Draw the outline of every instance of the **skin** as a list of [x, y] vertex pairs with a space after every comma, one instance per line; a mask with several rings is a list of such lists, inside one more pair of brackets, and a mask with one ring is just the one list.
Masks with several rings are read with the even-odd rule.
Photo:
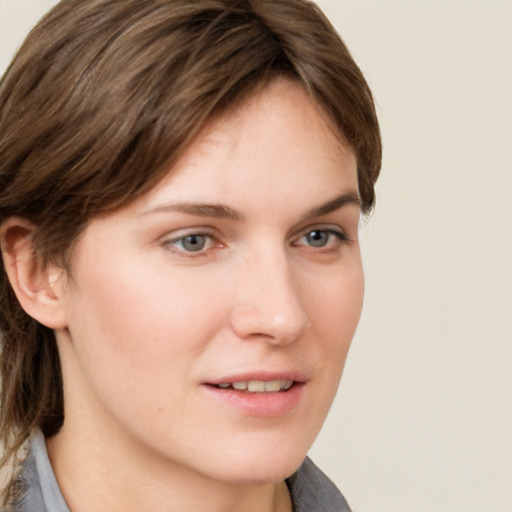
[[[55, 326], [63, 372], [65, 396], [65, 421], [60, 433], [48, 441], [49, 455], [64, 496], [73, 512], [89, 510], [157, 511], [292, 511], [284, 479], [297, 469], [319, 431], [334, 398], [362, 306], [364, 282], [357, 232], [360, 213], [355, 156], [336, 134], [327, 117], [299, 85], [279, 79], [246, 100], [238, 109], [211, 122], [167, 175], [152, 191], [115, 214], [92, 220], [72, 251], [70, 276], [59, 269], [47, 270], [60, 320]], [[220, 399], [208, 384], [236, 375], [260, 372], [293, 373], [302, 381], [298, 403], [281, 415], [254, 415]], [[217, 206], [198, 209], [197, 203]]]

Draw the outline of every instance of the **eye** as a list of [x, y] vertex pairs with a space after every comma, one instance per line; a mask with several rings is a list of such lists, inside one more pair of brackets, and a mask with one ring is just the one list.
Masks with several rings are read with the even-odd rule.
[[303, 245], [315, 248], [320, 248], [334, 249], [338, 247], [340, 243], [348, 240], [345, 234], [341, 231], [330, 229], [313, 229], [303, 235], [294, 242], [294, 245]]
[[308, 244], [314, 247], [323, 247], [328, 244], [331, 234], [326, 231], [322, 230], [317, 230], [313, 231], [304, 236], [304, 237]]
[[206, 251], [214, 245], [213, 237], [204, 233], [191, 233], [180, 237], [165, 241], [163, 244], [175, 252], [180, 253], [200, 253]]
[[177, 241], [180, 246], [185, 250], [191, 252], [196, 252], [200, 251], [204, 249], [207, 243], [207, 237], [204, 235], [193, 234], [195, 235], [189, 235], [182, 238]]

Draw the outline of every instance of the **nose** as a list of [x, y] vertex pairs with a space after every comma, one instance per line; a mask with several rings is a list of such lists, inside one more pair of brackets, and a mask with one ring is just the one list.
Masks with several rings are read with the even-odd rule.
[[253, 258], [244, 265], [238, 284], [236, 305], [232, 312], [231, 324], [235, 333], [242, 339], [265, 339], [272, 345], [286, 345], [295, 341], [308, 329], [310, 322], [300, 297], [300, 289], [298, 279], [294, 278], [285, 255], [273, 255], [268, 254]]

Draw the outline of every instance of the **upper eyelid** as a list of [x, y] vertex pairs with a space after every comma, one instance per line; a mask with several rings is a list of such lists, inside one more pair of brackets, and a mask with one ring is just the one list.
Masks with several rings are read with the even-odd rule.
[[205, 236], [213, 238], [218, 238], [218, 236], [213, 228], [208, 227], [204, 226], [205, 227], [197, 227], [183, 228], [170, 231], [165, 234], [158, 239], [164, 241], [174, 241], [179, 240], [188, 236], [198, 235], [199, 236]]
[[333, 233], [337, 233], [346, 237], [348, 237], [346, 230], [339, 225], [326, 223], [324, 224], [320, 223], [313, 225], [309, 225], [297, 231], [296, 234], [292, 235], [292, 240], [296, 240], [314, 231], [324, 231]]
[[292, 245], [302, 245], [298, 243], [308, 235], [313, 232], [318, 231], [325, 232], [331, 237], [335, 239], [334, 242], [337, 243], [342, 243], [350, 240], [342, 231], [330, 229], [314, 229], [306, 232], [300, 236], [299, 236], [292, 241]]
[[190, 236], [203, 236], [209, 239], [208, 248], [197, 251], [197, 255], [204, 253], [213, 246], [220, 244], [219, 237], [208, 229], [203, 228], [197, 229], [192, 228], [188, 229], [185, 228], [170, 232], [158, 238], [158, 244], [166, 246], [169, 248], [173, 247], [177, 252], [190, 252], [176, 247], [177, 242], [181, 241]]

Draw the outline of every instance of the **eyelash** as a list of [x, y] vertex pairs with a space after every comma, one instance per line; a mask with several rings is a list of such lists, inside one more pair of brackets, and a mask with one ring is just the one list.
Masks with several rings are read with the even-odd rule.
[[[201, 231], [194, 231], [169, 240], [164, 240], [163, 245], [174, 253], [186, 258], [199, 258], [207, 255], [210, 249], [217, 247], [223, 247], [222, 243], [216, 240], [215, 236], [210, 233]], [[319, 228], [309, 228], [293, 240], [291, 245], [296, 247], [303, 245], [322, 253], [330, 253], [339, 250], [341, 245], [351, 241], [342, 230], [318, 227]], [[315, 233], [320, 234], [326, 234], [328, 238], [326, 244], [319, 246], [298, 243], [302, 240]], [[199, 237], [206, 238], [205, 247], [201, 247], [196, 251], [186, 249], [183, 245], [188, 238], [192, 243], [192, 239]], [[334, 241], [331, 240], [334, 236]]]

